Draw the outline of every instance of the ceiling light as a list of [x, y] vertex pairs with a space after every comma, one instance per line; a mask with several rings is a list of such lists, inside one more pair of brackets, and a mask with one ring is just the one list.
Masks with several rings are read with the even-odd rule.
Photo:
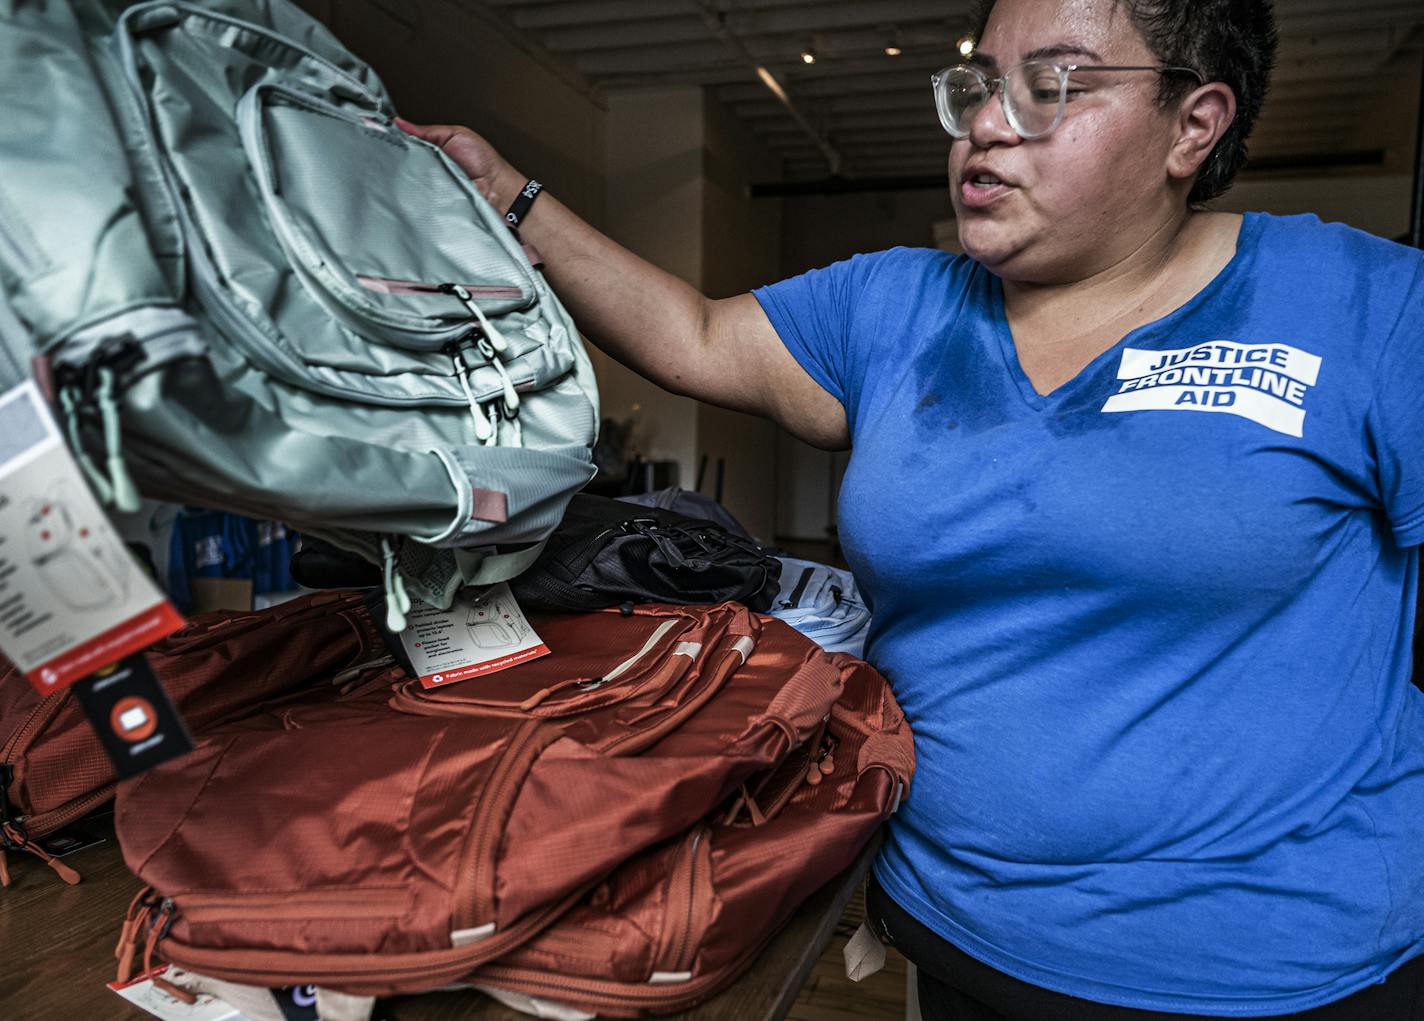
[[880, 26], [880, 32], [884, 41], [883, 53], [890, 57], [899, 57], [903, 52], [899, 30], [897, 26], [892, 24]]
[[800, 52], [800, 58], [805, 65], [814, 65], [817, 60], [817, 56], [815, 50], [809, 46]]
[[885, 45], [884, 52], [887, 56], [894, 57], [901, 56], [903, 51], [901, 47], [892, 43], [893, 44]]
[[770, 71], [763, 66], [757, 66], [756, 71], [760, 79], [773, 94], [782, 102], [789, 105], [790, 100], [780, 83]]
[[959, 54], [966, 59], [973, 55], [976, 45], [976, 40], [971, 36], [965, 36], [960, 38], [956, 44]]

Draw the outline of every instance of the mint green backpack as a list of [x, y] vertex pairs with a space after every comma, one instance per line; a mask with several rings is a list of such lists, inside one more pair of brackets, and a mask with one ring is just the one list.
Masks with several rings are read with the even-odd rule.
[[501, 217], [441, 152], [397, 129], [390, 100], [374, 73], [288, 0], [117, 3], [107, 0], [0, 0], [0, 305], [0, 392], [34, 371], [49, 388], [81, 464], [101, 499], [123, 509], [143, 495], [276, 519], [385, 566], [394, 627], [413, 596], [447, 607], [458, 588], [507, 580], [531, 562], [573, 493], [590, 479], [599, 405], [592, 370], [574, 325]]

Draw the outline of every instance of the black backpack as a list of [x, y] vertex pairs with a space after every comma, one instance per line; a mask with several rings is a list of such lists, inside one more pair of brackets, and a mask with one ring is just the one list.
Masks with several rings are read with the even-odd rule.
[[562, 521], [534, 565], [510, 582], [513, 593], [525, 609], [588, 611], [629, 603], [652, 602], [695, 604], [737, 600], [758, 612], [769, 609], [779, 588], [781, 561], [750, 539], [734, 535], [721, 525], [656, 507], [642, 507], [617, 500], [580, 493], [574, 496]]

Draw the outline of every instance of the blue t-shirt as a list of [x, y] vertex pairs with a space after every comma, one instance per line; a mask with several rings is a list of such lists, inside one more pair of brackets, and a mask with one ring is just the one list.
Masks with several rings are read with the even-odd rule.
[[951, 943], [1021, 980], [1079, 997], [1144, 1009], [1242, 1016], [1290, 1013], [1342, 998], [1424, 950], [1424, 694], [1409, 684], [1419, 542], [1424, 541], [1424, 256], [1316, 217], [1246, 216], [1233, 260], [1202, 292], [1169, 316], [1132, 332], [1048, 397], [1036, 394], [1017, 361], [997, 279], [968, 258], [907, 248], [856, 258], [755, 292], [789, 351], [845, 407], [855, 447], [838, 504], [841, 542], [875, 614], [867, 655], [889, 678], [915, 732], [917, 776], [874, 870], [889, 894]]

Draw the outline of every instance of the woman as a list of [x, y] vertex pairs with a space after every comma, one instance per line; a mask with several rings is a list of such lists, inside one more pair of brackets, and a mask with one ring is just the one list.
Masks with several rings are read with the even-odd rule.
[[[918, 964], [925, 1016], [1026, 1021], [1203, 1017], [1424, 1018], [1424, 728], [1424, 698], [1408, 684], [1418, 545], [1424, 538], [1424, 262], [1417, 253], [1317, 219], [1202, 213], [1194, 205], [1224, 191], [1241, 163], [1275, 48], [1269, 3], [1219, 0], [1000, 0], [988, 12], [972, 62], [936, 77], [964, 257], [903, 249], [862, 257], [736, 298], [712, 302], [605, 239], [549, 198], [530, 208], [522, 230], [548, 257], [551, 280], [587, 333], [609, 353], [676, 393], [767, 416], [811, 444], [855, 448], [839, 503], [846, 554], [877, 610], [869, 656], [890, 678], [916, 733], [919, 773], [874, 870], [869, 909], [881, 932]], [[466, 129], [409, 126], [459, 162], [500, 209], [511, 203], [526, 179]]]

